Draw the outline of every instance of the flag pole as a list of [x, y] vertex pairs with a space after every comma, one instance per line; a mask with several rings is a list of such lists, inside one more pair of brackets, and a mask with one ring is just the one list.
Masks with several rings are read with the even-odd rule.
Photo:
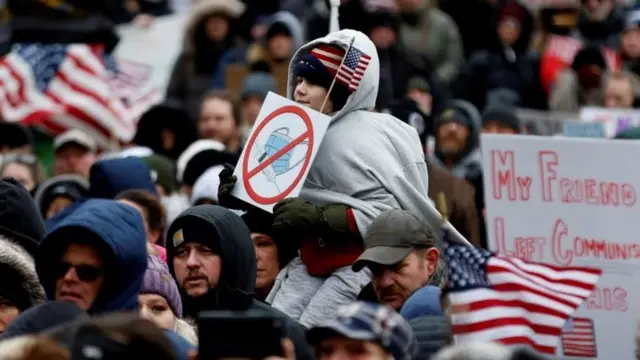
[[336, 82], [338, 74], [339, 74], [340, 70], [344, 64], [344, 63], [351, 48], [352, 47], [355, 40], [355, 35], [350, 41], [349, 45], [341, 62], [339, 67], [338, 68], [330, 86], [320, 109], [321, 114], [322, 113]]

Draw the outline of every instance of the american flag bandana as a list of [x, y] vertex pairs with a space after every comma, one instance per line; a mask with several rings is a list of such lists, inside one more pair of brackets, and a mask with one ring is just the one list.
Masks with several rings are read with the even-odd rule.
[[601, 273], [600, 269], [577, 267], [558, 267], [542, 264], [525, 262], [517, 258], [501, 256], [485, 250], [448, 242], [445, 237], [444, 258], [449, 270], [449, 277], [446, 290], [451, 304], [452, 314], [452, 329], [456, 342], [478, 341], [483, 342], [497, 342], [507, 345], [528, 345], [538, 352], [546, 354], [554, 354], [559, 343], [563, 326], [581, 304], [593, 291]]

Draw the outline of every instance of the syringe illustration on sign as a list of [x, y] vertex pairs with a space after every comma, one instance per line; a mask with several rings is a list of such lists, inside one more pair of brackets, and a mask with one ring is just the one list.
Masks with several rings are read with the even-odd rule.
[[[253, 151], [251, 151], [258, 163], [261, 163], [265, 160], [270, 158], [294, 140], [289, 135], [290, 129], [286, 127], [282, 127], [273, 131], [270, 135], [265, 145], [261, 146], [256, 142]], [[293, 148], [276, 159], [268, 166], [264, 167], [262, 172], [270, 183], [273, 183], [278, 191], [281, 192], [276, 181], [278, 176], [286, 173], [300, 165], [304, 160], [304, 156], [292, 164], [291, 162], [296, 146], [308, 146], [308, 139], [301, 142]]]

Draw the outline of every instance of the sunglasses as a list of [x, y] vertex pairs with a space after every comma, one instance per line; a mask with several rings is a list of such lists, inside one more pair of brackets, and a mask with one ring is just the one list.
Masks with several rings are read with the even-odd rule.
[[59, 279], [60, 278], [67, 274], [72, 267], [75, 271], [79, 279], [85, 282], [94, 282], [97, 278], [103, 274], [103, 269], [90, 265], [75, 265], [64, 261], [60, 261], [55, 267], [55, 273]]

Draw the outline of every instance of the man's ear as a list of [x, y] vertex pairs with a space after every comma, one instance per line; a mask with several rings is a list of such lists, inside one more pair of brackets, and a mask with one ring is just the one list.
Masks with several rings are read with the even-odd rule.
[[427, 268], [429, 272], [430, 277], [434, 275], [436, 271], [438, 265], [439, 259], [439, 251], [437, 248], [433, 247], [428, 249], [427, 249], [424, 254], [424, 259], [427, 263]]

